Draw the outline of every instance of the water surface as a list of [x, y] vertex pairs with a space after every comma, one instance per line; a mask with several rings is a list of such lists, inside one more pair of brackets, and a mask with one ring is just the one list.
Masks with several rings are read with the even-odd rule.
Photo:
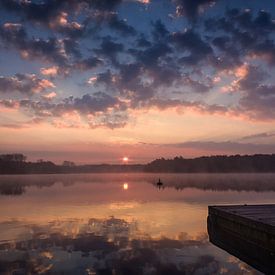
[[[241, 204], [274, 203], [275, 195], [275, 175], [270, 174], [101, 174], [87, 174], [83, 175], [44, 175], [0, 176], [0, 273], [13, 274], [30, 274], [34, 273], [47, 274], [174, 274], [258, 274], [258, 272], [236, 258], [209, 243], [206, 229], [207, 209], [208, 204]], [[157, 188], [156, 183], [160, 177], [164, 184], [164, 188]]]

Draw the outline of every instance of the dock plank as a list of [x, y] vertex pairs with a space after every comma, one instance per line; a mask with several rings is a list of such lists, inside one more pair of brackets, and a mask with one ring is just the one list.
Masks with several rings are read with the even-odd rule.
[[268, 204], [264, 205], [225, 205], [209, 206], [207, 226], [208, 226], [209, 240], [214, 244], [234, 255], [259, 270], [267, 274], [275, 274], [275, 204]]

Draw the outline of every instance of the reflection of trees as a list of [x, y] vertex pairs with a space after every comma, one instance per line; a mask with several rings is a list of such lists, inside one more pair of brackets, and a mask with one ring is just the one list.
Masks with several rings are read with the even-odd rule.
[[239, 267], [239, 261], [229, 263], [224, 259], [219, 258], [212, 250], [205, 234], [194, 239], [182, 232], [175, 240], [163, 237], [159, 239], [153, 239], [149, 236], [143, 237], [138, 230], [137, 224], [112, 217], [108, 219], [90, 219], [86, 224], [80, 224], [76, 221], [62, 222], [58, 221], [44, 226], [33, 226], [29, 229], [34, 233], [29, 240], [0, 244], [0, 273], [14, 274], [16, 270], [19, 274], [49, 273], [84, 274], [88, 271], [99, 274], [219, 274], [226, 269], [229, 274], [243, 274]]
[[[164, 184], [162, 188], [174, 188], [177, 190], [183, 190], [186, 188], [194, 188], [203, 190], [220, 191], [254, 191], [258, 192], [271, 191], [275, 191], [275, 174], [196, 174], [166, 175], [162, 175], [162, 180]], [[158, 187], [154, 180], [150, 179], [150, 183]]]
[[[258, 192], [271, 191], [275, 191], [275, 174], [162, 174], [161, 179], [164, 184], [160, 189], [170, 188], [174, 188], [177, 190], [182, 190], [186, 188], [195, 188], [203, 190], [222, 191], [226, 191], [230, 190], [235, 191], [254, 191]], [[158, 176], [151, 174], [139, 174], [131, 174], [126, 176], [122, 174], [115, 174], [63, 175], [35, 175], [13, 176], [0, 176], [0, 195], [20, 195], [27, 191], [28, 187], [34, 186], [38, 188], [50, 187], [57, 183], [61, 183], [65, 187], [80, 183], [119, 183], [119, 184], [126, 181], [130, 183], [148, 183], [153, 184], [157, 187], [157, 182]]]
[[23, 185], [18, 184], [14, 183], [8, 184], [10, 183], [4, 183], [0, 184], [0, 194], [3, 195], [19, 195], [23, 194], [26, 190], [25, 191], [25, 186]]
[[3, 195], [21, 195], [26, 192], [26, 188], [31, 186], [35, 186], [39, 188], [45, 187], [49, 187], [55, 184], [55, 181], [52, 181], [52, 179], [38, 179], [34, 181], [28, 178], [21, 177], [21, 180], [20, 178], [8, 177], [3, 177], [1, 178], [0, 179], [0, 194]]
[[63, 186], [70, 186], [76, 183], [77, 181], [78, 180], [70, 176], [54, 175], [25, 175], [23, 176], [0, 176], [0, 194], [3, 195], [20, 195], [26, 192], [28, 187], [33, 187], [33, 186], [38, 188], [41, 189], [45, 187], [51, 187], [56, 184], [59, 183], [63, 184]]

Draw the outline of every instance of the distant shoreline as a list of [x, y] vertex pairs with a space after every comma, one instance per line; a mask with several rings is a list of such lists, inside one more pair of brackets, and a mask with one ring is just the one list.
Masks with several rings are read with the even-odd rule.
[[225, 156], [221, 155], [217, 156], [210, 156], [188, 159], [181, 157], [176, 157], [173, 159], [157, 159], [147, 164], [110, 164], [76, 165], [72, 162], [68, 161], [64, 161], [63, 165], [58, 165], [49, 161], [27, 162], [25, 156], [21, 154], [11, 154], [7, 155], [0, 155], [0, 174], [5, 175], [43, 174], [77, 174], [100, 173], [168, 173], [184, 173], [188, 174], [197, 173], [207, 173], [211, 174], [218, 173], [275, 173], [275, 154], [266, 155], [268, 154], [247, 155], [241, 156], [242, 155]]
[[34, 175], [71, 175], [100, 174], [150, 174], [163, 175], [167, 175], [171, 174], [178, 175], [182, 174], [191, 175], [210, 174], [208, 175], [223, 174], [238, 174], [242, 175], [249, 174], [275, 174], [275, 172], [142, 172], [144, 171], [138, 172], [111, 172], [105, 171], [107, 172], [82, 172], [76, 173], [72, 172], [64, 173], [50, 173], [52, 172], [46, 173], [16, 173], [18, 174], [12, 173], [8, 174], [0, 173], [0, 176], [15, 176]]

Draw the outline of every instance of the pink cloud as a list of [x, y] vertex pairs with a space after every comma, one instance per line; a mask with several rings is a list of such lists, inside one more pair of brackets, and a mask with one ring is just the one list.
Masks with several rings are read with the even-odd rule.
[[57, 75], [58, 71], [58, 67], [57, 66], [54, 66], [46, 68], [41, 68], [40, 70], [41, 74], [46, 76], [50, 76], [52, 77]]
[[55, 92], [51, 92], [51, 93], [44, 95], [43, 97], [47, 99], [51, 99], [55, 98], [57, 94]]

